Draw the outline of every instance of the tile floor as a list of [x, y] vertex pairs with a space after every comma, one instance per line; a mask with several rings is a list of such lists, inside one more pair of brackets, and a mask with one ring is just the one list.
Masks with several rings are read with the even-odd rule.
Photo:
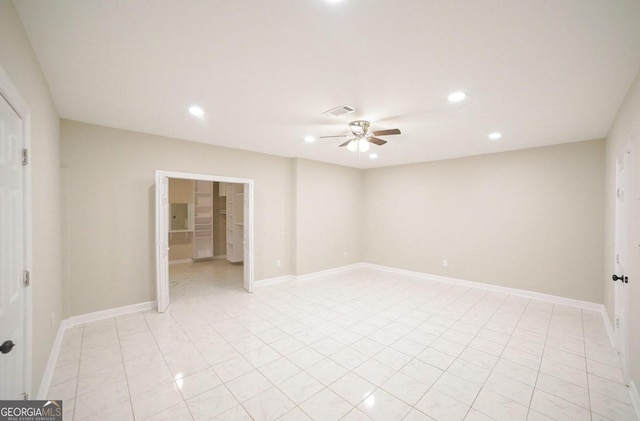
[[258, 289], [252, 296], [239, 289], [217, 289], [181, 300], [174, 300], [166, 313], [141, 312], [75, 327], [66, 332], [48, 398], [64, 399], [65, 419], [84, 420], [371, 420], [635, 420], [627, 388], [623, 386], [619, 358], [610, 345], [601, 314], [519, 297], [362, 269], [317, 280], [282, 284]]
[[243, 265], [231, 263], [224, 259], [217, 259], [209, 261], [203, 261], [195, 263], [179, 263], [169, 265], [170, 293], [170, 298], [172, 302], [190, 298], [203, 294], [209, 294], [234, 289], [242, 288], [243, 276]]

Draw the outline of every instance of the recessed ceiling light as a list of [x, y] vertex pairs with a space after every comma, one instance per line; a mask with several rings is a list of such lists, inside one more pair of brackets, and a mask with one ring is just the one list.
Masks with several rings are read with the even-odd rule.
[[500, 139], [502, 136], [502, 134], [498, 132], [493, 132], [488, 135], [489, 139], [494, 140]]
[[204, 115], [204, 110], [200, 107], [195, 105], [190, 107], [189, 108], [189, 113], [197, 117], [200, 117]]
[[451, 102], [459, 102], [465, 99], [466, 98], [466, 94], [465, 93], [461, 91], [456, 91], [458, 92], [453, 92], [448, 95], [448, 101]]
[[372, 159], [377, 159], [378, 157], [378, 155], [374, 153], [373, 153], [369, 155], [369, 158]]
[[310, 136], [305, 136], [304, 141], [308, 143], [312, 143], [316, 140], [314, 136], [312, 136], [308, 135]]

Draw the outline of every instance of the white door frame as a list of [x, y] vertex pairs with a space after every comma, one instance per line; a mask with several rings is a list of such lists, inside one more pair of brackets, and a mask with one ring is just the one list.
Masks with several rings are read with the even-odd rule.
[[[31, 136], [31, 113], [30, 109], [9, 77], [0, 65], [0, 93], [21, 117], [23, 126], [24, 148], [30, 152]], [[24, 262], [24, 270], [29, 272], [31, 284], [34, 280], [32, 270], [32, 217], [31, 162], [29, 165], [23, 166], [24, 189], [23, 193], [24, 215], [24, 248], [23, 252]], [[24, 392], [30, 395], [31, 389], [32, 359], [32, 287], [24, 288], [24, 334], [25, 346], [22, 347], [24, 354], [23, 382]]]
[[243, 184], [245, 188], [245, 196], [250, 201], [245, 208], [244, 222], [245, 236], [245, 252], [243, 269], [243, 286], [248, 293], [253, 293], [254, 273], [254, 180], [250, 179], [201, 174], [156, 170], [155, 176], [156, 186], [155, 192], [156, 198], [156, 276], [158, 311], [163, 312], [169, 304], [169, 281], [168, 276], [161, 276], [168, 273], [168, 255], [167, 251], [169, 231], [168, 219], [159, 217], [168, 207], [168, 196], [163, 193], [163, 184], [169, 178], [188, 179], [192, 180]]
[[[631, 186], [632, 176], [632, 169], [631, 144], [627, 143], [623, 151], [616, 159], [616, 183], [615, 212], [615, 240], [614, 266], [615, 274], [626, 279], [629, 274], [631, 241], [630, 235], [631, 199], [632, 190]], [[614, 286], [614, 329], [616, 340], [616, 346], [620, 356], [625, 384], [629, 385], [629, 367], [628, 336], [629, 286], [622, 280], [617, 280]], [[619, 171], [622, 165], [622, 177]]]

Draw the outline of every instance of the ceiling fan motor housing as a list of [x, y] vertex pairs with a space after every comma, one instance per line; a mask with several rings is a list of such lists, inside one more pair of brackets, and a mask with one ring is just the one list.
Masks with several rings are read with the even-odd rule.
[[351, 130], [354, 135], [359, 136], [365, 135], [368, 133], [369, 125], [370, 127], [370, 122], [365, 120], [355, 120], [357, 121], [352, 121], [349, 125]]

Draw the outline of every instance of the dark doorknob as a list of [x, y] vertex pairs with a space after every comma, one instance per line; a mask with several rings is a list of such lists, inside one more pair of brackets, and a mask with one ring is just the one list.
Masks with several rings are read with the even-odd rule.
[[10, 340], [5, 341], [1, 346], [0, 344], [0, 351], [2, 354], [6, 354], [10, 352], [13, 348], [16, 345]]
[[624, 283], [628, 283], [628, 277], [624, 276], [618, 276], [615, 274], [613, 274], [612, 277], [612, 279], [614, 282], [619, 280], [623, 282]]

